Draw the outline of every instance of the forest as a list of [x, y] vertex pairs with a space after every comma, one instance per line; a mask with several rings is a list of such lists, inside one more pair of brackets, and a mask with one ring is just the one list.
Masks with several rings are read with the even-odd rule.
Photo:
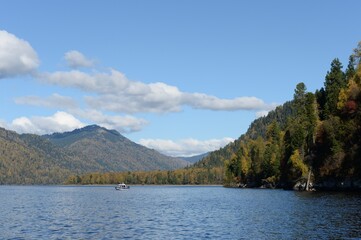
[[116, 172], [100, 173], [90, 173], [80, 176], [72, 176], [67, 180], [67, 184], [115, 184], [119, 183], [124, 182], [128, 184], [145, 184], [150, 185], [154, 184], [171, 185], [195, 185], [202, 184], [200, 185], [216, 184], [221, 185], [223, 181], [224, 172], [222, 167], [212, 168], [213, 169], [188, 167], [183, 169], [162, 171], [158, 170], [158, 171]]
[[298, 83], [295, 89], [293, 100], [279, 107], [264, 118], [254, 122], [250, 129], [237, 143], [237, 152], [233, 152], [231, 157], [225, 160], [225, 175], [224, 184], [230, 186], [255, 186], [293, 188], [298, 182], [307, 188], [311, 185], [319, 189], [361, 189], [361, 105], [361, 41], [349, 59], [348, 65], [344, 71], [342, 64], [337, 58], [332, 61], [331, 66], [325, 77], [324, 86], [314, 93], [308, 92], [304, 83]]
[[349, 58], [348, 65], [344, 71], [341, 61], [336, 58], [331, 62], [331, 66], [324, 79], [324, 86], [313, 93], [307, 91], [306, 85], [301, 82], [295, 87], [293, 99], [276, 108], [266, 116], [259, 118], [252, 122], [247, 132], [238, 139], [221, 149], [213, 152], [192, 166], [184, 169], [169, 171], [109, 173], [92, 173], [80, 176], [71, 176], [66, 183], [77, 184], [94, 184], [126, 182], [130, 184], [220, 184], [233, 187], [259, 187], [292, 189], [297, 184], [308, 190], [310, 186], [320, 189], [361, 189], [361, 45], [361, 41]]

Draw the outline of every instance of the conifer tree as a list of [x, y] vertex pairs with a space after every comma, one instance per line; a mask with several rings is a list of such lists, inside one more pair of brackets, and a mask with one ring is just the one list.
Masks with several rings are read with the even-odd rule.
[[346, 70], [345, 73], [346, 80], [348, 81], [353, 78], [353, 75], [354, 77], [356, 71], [355, 70], [355, 59], [354, 55], [351, 55], [349, 58], [349, 62]]
[[346, 87], [347, 85], [346, 79], [345, 75], [342, 70], [342, 65], [338, 58], [337, 58], [332, 61], [330, 70], [327, 74], [325, 78], [325, 84], [324, 82], [325, 90], [325, 100], [326, 98], [325, 107], [325, 117], [326, 119], [332, 115], [336, 115], [337, 113], [337, 105], [339, 93], [341, 89]]

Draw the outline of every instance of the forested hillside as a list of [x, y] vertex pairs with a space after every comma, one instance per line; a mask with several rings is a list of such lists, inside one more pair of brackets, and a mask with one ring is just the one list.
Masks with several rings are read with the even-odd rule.
[[[77, 161], [58, 149], [36, 135], [20, 135], [14, 132], [0, 128], [0, 184], [32, 184], [36, 183], [41, 184], [49, 184], [60, 183], [72, 173], [66, 165], [70, 166]], [[32, 142], [37, 142], [33, 146]]]
[[165, 170], [181, 168], [191, 164], [189, 162], [179, 159], [163, 155], [156, 151], [135, 143], [126, 138], [116, 131], [103, 128], [96, 125], [91, 125], [81, 129], [77, 129], [71, 132], [53, 134], [44, 136], [47, 139], [57, 146], [62, 148], [68, 152], [74, 153], [75, 155], [80, 156], [85, 160], [98, 165], [97, 169], [91, 170], [103, 172], [112, 171], [138, 171], [161, 170]]
[[319, 188], [334, 189], [346, 188], [353, 189], [361, 188], [361, 67], [360, 63], [361, 55], [361, 42], [351, 55], [345, 71], [337, 58], [332, 61], [330, 69], [325, 76], [324, 87], [314, 93], [308, 92], [304, 83], [299, 83], [296, 87], [293, 100], [278, 107], [267, 116], [258, 119], [253, 122], [247, 132], [234, 142], [219, 150], [212, 153], [195, 165], [198, 167], [208, 167], [225, 166], [226, 175], [223, 184], [233, 186], [259, 186], [292, 188], [296, 182], [302, 182], [305, 187], [310, 185], [304, 183], [309, 180]]
[[153, 150], [144, 147], [132, 142], [115, 131], [102, 128], [98, 126], [89, 126], [84, 128], [75, 130], [67, 133], [57, 133], [52, 135], [42, 136], [31, 134], [18, 134], [15, 132], [0, 128], [0, 184], [57, 184], [62, 183], [72, 175], [85, 174], [91, 172], [127, 171], [154, 170], [160, 170], [181, 168], [186, 166], [190, 163], [188, 162], [163, 155]]

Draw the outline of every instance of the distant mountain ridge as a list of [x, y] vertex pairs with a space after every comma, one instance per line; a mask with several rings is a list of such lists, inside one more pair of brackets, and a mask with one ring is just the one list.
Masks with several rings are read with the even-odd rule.
[[135, 143], [126, 138], [116, 131], [103, 128], [96, 125], [91, 125], [74, 131], [41, 136], [33, 134], [19, 134], [15, 132], [0, 128], [0, 184], [56, 184], [64, 182], [71, 175], [92, 172], [134, 171], [163, 170], [182, 168], [190, 163], [180, 159], [169, 157]]
[[189, 157], [179, 157], [179, 158], [189, 162], [192, 163], [192, 164], [197, 162], [201, 160], [209, 155], [209, 152], [205, 153]]
[[188, 165], [189, 163], [183, 160], [166, 156], [154, 150], [149, 149], [143, 146], [133, 142], [123, 136], [118, 132], [114, 130], [110, 130], [96, 125], [91, 125], [71, 132], [59, 133], [55, 133], [51, 135], [45, 135], [44, 137], [54, 144], [65, 149], [70, 152], [80, 155], [89, 161], [99, 164], [102, 168], [101, 171], [136, 171], [156, 170], [160, 169], [163, 170], [180, 168]]

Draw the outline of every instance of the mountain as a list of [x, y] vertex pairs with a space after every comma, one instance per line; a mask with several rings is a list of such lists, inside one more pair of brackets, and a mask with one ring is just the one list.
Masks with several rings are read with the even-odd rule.
[[180, 159], [169, 157], [135, 143], [126, 138], [116, 131], [103, 128], [94, 125], [68, 132], [41, 136], [31, 134], [19, 134], [15, 132], [0, 128], [0, 184], [58, 184], [64, 182], [70, 175], [84, 174], [90, 172], [138, 171], [161, 170], [165, 170], [186, 167], [190, 163]]
[[48, 184], [59, 183], [63, 181], [73, 172], [70, 169], [77, 161], [49, 142], [39, 136], [30, 134], [20, 135], [15, 132], [0, 128], [0, 184]]
[[197, 162], [204, 158], [204, 157], [208, 156], [209, 153], [204, 153], [202, 154], [189, 157], [179, 157], [179, 158], [188, 162], [192, 163], [192, 164]]
[[189, 163], [183, 160], [166, 156], [154, 150], [149, 149], [141, 145], [135, 143], [126, 138], [116, 131], [107, 129], [96, 125], [91, 125], [71, 132], [61, 133], [55, 133], [51, 135], [42, 136], [55, 145], [65, 150], [69, 153], [72, 153], [86, 161], [95, 165], [99, 165], [98, 171], [104, 172], [109, 171], [137, 171], [160, 170], [164, 170], [180, 168], [187, 166]]

